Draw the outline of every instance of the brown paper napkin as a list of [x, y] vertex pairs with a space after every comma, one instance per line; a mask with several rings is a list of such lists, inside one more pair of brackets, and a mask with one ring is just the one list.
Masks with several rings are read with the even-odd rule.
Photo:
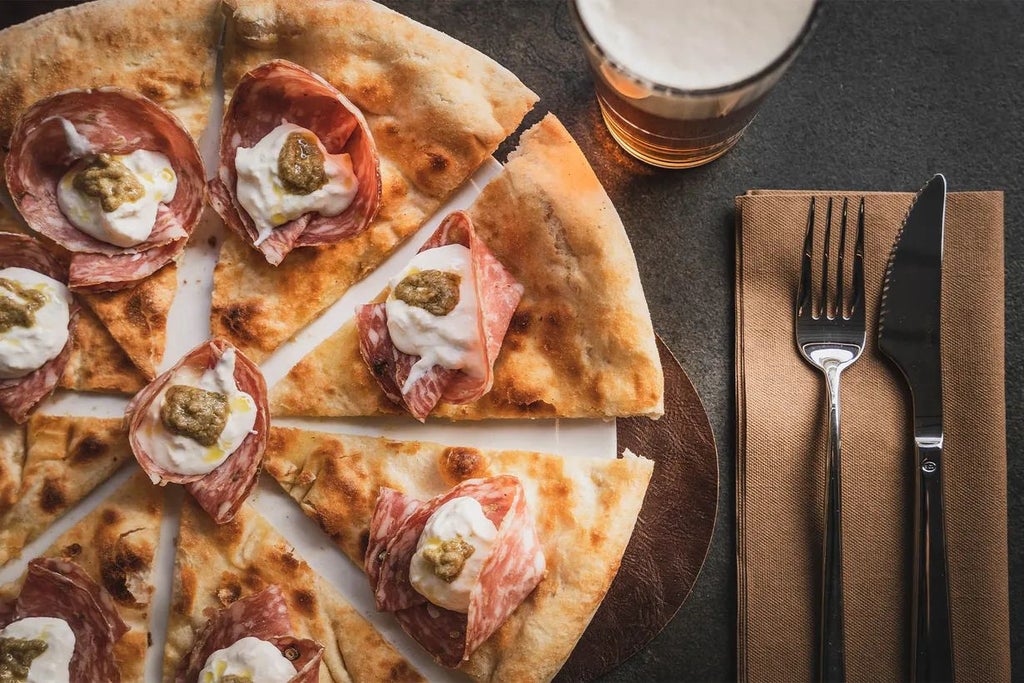
[[[820, 574], [826, 425], [822, 376], [799, 357], [794, 341], [793, 313], [809, 193], [765, 191], [737, 197], [737, 378], [738, 456], [737, 470], [738, 670], [741, 681], [804, 681], [812, 679]], [[1004, 360], [1003, 193], [983, 192], [948, 195], [942, 301], [942, 364], [944, 376], [946, 516], [955, 665], [958, 682], [1009, 680], [1010, 673], [1008, 606]], [[893, 240], [914, 196], [906, 193], [866, 194], [865, 278], [866, 284], [867, 344], [863, 357], [842, 376], [844, 580], [848, 681], [895, 681], [908, 679], [913, 484], [908, 392], [898, 373], [876, 349], [876, 323], [882, 279]], [[818, 199], [818, 239], [823, 234], [824, 204]]]

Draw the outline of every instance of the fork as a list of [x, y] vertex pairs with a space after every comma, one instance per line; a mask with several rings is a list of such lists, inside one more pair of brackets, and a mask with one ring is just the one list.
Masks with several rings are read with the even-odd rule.
[[818, 652], [818, 680], [835, 682], [845, 680], [845, 646], [843, 628], [843, 592], [842, 569], [840, 385], [840, 374], [859, 358], [865, 345], [865, 332], [863, 254], [864, 246], [864, 199], [860, 199], [852, 268], [852, 282], [848, 293], [844, 287], [845, 259], [847, 248], [848, 198], [842, 199], [840, 241], [835, 272], [836, 284], [830, 293], [830, 252], [832, 233], [833, 200], [829, 198], [826, 211], [820, 293], [816, 307], [812, 283], [815, 201], [812, 197], [809, 207], [795, 317], [795, 335], [799, 351], [806, 361], [823, 372], [826, 386], [829, 426], [826, 471], [825, 513], [821, 604]]

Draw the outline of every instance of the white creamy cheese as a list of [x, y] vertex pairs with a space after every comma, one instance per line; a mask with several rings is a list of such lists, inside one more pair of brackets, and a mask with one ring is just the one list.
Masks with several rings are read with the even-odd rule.
[[[421, 357], [413, 366], [403, 390], [408, 390], [431, 366], [438, 365], [450, 369], [459, 369], [476, 378], [486, 375], [486, 359], [478, 326], [478, 304], [469, 248], [458, 244], [453, 244], [426, 250], [415, 255], [406, 268], [390, 281], [391, 291], [386, 301], [387, 325], [393, 343], [403, 353]], [[399, 283], [409, 275], [425, 270], [436, 270], [458, 274], [461, 278], [459, 288], [459, 302], [447, 315], [437, 316], [422, 308], [410, 305], [395, 296], [395, 291]]]
[[[0, 332], [0, 380], [21, 377], [37, 369], [60, 353], [68, 339], [68, 326], [72, 295], [64, 284], [41, 273], [25, 268], [12, 267], [0, 270], [0, 280], [7, 279], [27, 289], [33, 289], [42, 293], [46, 300], [42, 307], [34, 312], [34, 324], [30, 327], [13, 326], [5, 332]], [[19, 304], [24, 304], [25, 300], [0, 283], [0, 297], [10, 299]]]
[[212, 652], [198, 676], [198, 683], [219, 683], [226, 677], [230, 675], [249, 678], [254, 683], [287, 683], [297, 672], [295, 666], [272, 643], [253, 637], [244, 637], [228, 647]]
[[[185, 475], [209, 473], [226, 460], [252, 431], [256, 418], [256, 406], [252, 396], [238, 389], [234, 379], [235, 349], [228, 348], [213, 368], [200, 373], [190, 368], [180, 368], [166, 385], [165, 389], [156, 398], [149, 409], [147, 422], [141, 431], [144, 448], [152, 460], [166, 470]], [[208, 447], [187, 436], [170, 432], [161, 421], [160, 411], [165, 399], [167, 389], [178, 383], [226, 395], [229, 411], [227, 421], [216, 443]]]
[[[415, 590], [439, 607], [462, 613], [468, 612], [471, 593], [486, 559], [497, 536], [497, 528], [485, 515], [479, 501], [467, 495], [452, 499], [439, 507], [427, 521], [410, 564], [409, 574], [410, 582]], [[473, 547], [473, 552], [465, 561], [460, 574], [450, 584], [435, 574], [433, 564], [423, 555], [426, 550], [439, 547], [444, 541], [449, 541], [459, 538]]]
[[308, 194], [295, 194], [286, 190], [279, 172], [279, 155], [290, 134], [300, 132], [315, 136], [310, 130], [284, 121], [251, 148], [238, 147], [236, 151], [235, 164], [237, 177], [236, 196], [239, 203], [252, 219], [258, 231], [257, 246], [267, 239], [275, 228], [306, 213], [315, 212], [325, 216], [338, 216], [351, 204], [356, 194], [358, 183], [348, 154], [329, 154], [317, 137], [317, 146], [324, 159], [324, 171], [328, 180], [322, 187]]
[[93, 147], [90, 141], [76, 129], [74, 125], [68, 120], [62, 117], [58, 117], [58, 120], [62, 126], [71, 156], [76, 159], [81, 158], [92, 153]]
[[85, 194], [74, 187], [74, 177], [91, 162], [93, 157], [87, 156], [71, 167], [58, 183], [57, 200], [60, 210], [75, 227], [98, 240], [121, 247], [132, 247], [148, 239], [155, 225], [159, 204], [172, 201], [177, 189], [177, 177], [167, 157], [161, 153], [144, 150], [137, 150], [125, 155], [111, 155], [115, 159], [125, 165], [135, 176], [142, 186], [144, 193], [139, 200], [123, 203], [112, 212], [104, 211], [99, 198]]
[[31, 662], [25, 683], [70, 683], [70, 663], [73, 656], [76, 639], [74, 633], [66, 621], [51, 617], [29, 617], [11, 623], [0, 632], [0, 638], [12, 638], [28, 640], [43, 640], [47, 646], [45, 650]]

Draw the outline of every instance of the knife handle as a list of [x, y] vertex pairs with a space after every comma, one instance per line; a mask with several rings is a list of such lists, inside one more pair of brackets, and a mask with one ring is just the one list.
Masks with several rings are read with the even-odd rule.
[[942, 449], [941, 439], [934, 443], [916, 443], [918, 469], [915, 523], [915, 546], [914, 615], [912, 625], [912, 663], [911, 682], [944, 683], [954, 681], [954, 674], [948, 588], [946, 543], [942, 486]]

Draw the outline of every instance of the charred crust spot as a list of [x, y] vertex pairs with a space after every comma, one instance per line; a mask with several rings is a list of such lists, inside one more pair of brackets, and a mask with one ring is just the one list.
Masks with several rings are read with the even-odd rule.
[[389, 670], [387, 674], [386, 680], [396, 683], [421, 680], [421, 677], [415, 669], [407, 662], [403, 660], [394, 664]]
[[231, 304], [220, 312], [221, 323], [228, 329], [236, 340], [242, 340], [248, 343], [256, 341], [254, 330], [257, 328], [253, 323], [259, 309], [257, 304], [242, 303], [244, 304]]
[[313, 593], [304, 589], [295, 589], [292, 594], [294, 604], [302, 613], [308, 616], [313, 616], [316, 608], [316, 599]]
[[510, 321], [508, 329], [509, 333], [520, 334], [525, 334], [529, 328], [531, 320], [531, 314], [527, 311], [516, 311], [513, 315]]
[[73, 543], [65, 547], [64, 547], [61, 553], [62, 557], [66, 559], [72, 559], [78, 556], [82, 552], [82, 548], [80, 544], [76, 543]]
[[109, 446], [106, 442], [94, 435], [88, 434], [72, 448], [71, 460], [78, 463], [94, 461], [104, 455], [109, 451]]
[[486, 458], [482, 452], [476, 448], [462, 447], [448, 447], [442, 454], [440, 463], [442, 474], [448, 479], [458, 482], [478, 476], [486, 467]]
[[113, 508], [107, 508], [102, 511], [101, 520], [104, 525], [111, 526], [117, 523], [120, 519], [121, 515]]
[[221, 586], [216, 593], [217, 600], [225, 607], [229, 606], [241, 597], [242, 587], [240, 583], [234, 576], [226, 575], [223, 580]]
[[112, 557], [105, 557], [101, 560], [100, 573], [103, 586], [117, 602], [129, 606], [137, 604], [137, 601], [128, 586], [129, 575], [142, 573], [147, 567], [147, 562], [126, 545], [121, 545]]
[[436, 173], [441, 173], [445, 171], [449, 164], [449, 163], [446, 157], [436, 153], [431, 152], [427, 154], [429, 161], [430, 170]]
[[151, 647], [153, 642], [152, 633], [148, 631], [147, 632], [147, 647]]
[[51, 479], [47, 479], [44, 483], [40, 495], [40, 505], [42, 510], [47, 513], [54, 513], [60, 511], [66, 504], [66, 495], [60, 483]]
[[208, 238], [207, 243], [210, 248], [216, 248], [218, 241], [216, 237], [212, 235]]
[[145, 294], [137, 289], [129, 296], [125, 306], [126, 317], [133, 326], [141, 327], [148, 325], [148, 318], [146, 314], [146, 299]]
[[280, 554], [281, 565], [291, 570], [297, 569], [300, 565], [300, 561], [292, 554], [288, 552]]

